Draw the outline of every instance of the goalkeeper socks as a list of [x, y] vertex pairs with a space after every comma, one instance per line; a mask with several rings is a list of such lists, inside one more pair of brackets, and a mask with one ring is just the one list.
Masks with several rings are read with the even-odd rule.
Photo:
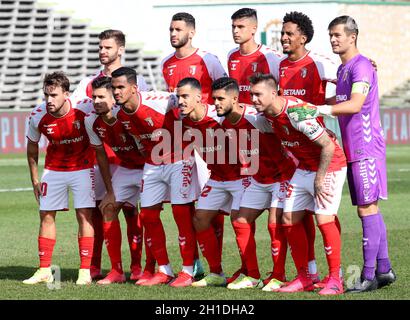
[[49, 268], [51, 265], [53, 251], [56, 241], [55, 239], [52, 239], [39, 236], [38, 239], [38, 252], [40, 263], [40, 268]]
[[362, 222], [363, 234], [363, 241], [362, 245], [363, 247], [363, 251], [364, 265], [362, 274], [366, 280], [374, 280], [375, 272], [376, 260], [379, 249], [381, 236], [380, 227], [379, 214], [374, 214], [362, 217], [361, 218]]
[[379, 220], [380, 232], [381, 233], [380, 242], [379, 248], [377, 256], [377, 272], [380, 273], [388, 273], [391, 268], [391, 263], [389, 257], [388, 250], [388, 246], [387, 235], [386, 226], [384, 222], [383, 215], [379, 212], [378, 216]]

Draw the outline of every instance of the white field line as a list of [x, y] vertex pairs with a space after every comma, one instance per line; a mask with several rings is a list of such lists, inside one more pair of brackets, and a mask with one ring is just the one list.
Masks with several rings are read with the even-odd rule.
[[32, 188], [16, 188], [12, 189], [0, 189], [0, 193], [17, 192], [24, 192], [31, 191], [34, 189]]

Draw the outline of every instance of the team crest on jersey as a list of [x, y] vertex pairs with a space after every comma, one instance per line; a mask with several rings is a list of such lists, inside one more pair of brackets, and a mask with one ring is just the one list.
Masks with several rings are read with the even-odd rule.
[[280, 77], [283, 77], [281, 78], [285, 77], [285, 69], [287, 68], [282, 68], [281, 71]]
[[301, 71], [301, 76], [302, 78], [306, 78], [307, 73], [307, 69], [306, 68], [302, 68]]
[[154, 125], [154, 123], [151, 117], [146, 118], [144, 119], [147, 123], [149, 126], [153, 127]]
[[195, 75], [197, 66], [195, 65], [191, 65], [189, 68], [189, 74], [194, 75]]
[[81, 126], [80, 121], [79, 120], [75, 120], [74, 122], [73, 120], [73, 126], [78, 130], [80, 130]]
[[282, 128], [285, 132], [288, 136], [290, 133], [288, 128], [286, 127], [288, 126], [282, 126]]
[[252, 72], [254, 72], [254, 74], [257, 70], [258, 64], [259, 63], [256, 62], [252, 63], [251, 69], [252, 67]]

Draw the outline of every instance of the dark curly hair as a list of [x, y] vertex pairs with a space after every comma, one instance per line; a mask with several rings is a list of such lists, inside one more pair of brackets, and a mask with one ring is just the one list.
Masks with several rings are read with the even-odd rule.
[[296, 12], [294, 11], [289, 13], [288, 13], [284, 16], [283, 20], [283, 24], [289, 22], [291, 22], [297, 25], [302, 34], [306, 36], [307, 38], [306, 44], [307, 43], [308, 43], [312, 40], [314, 33], [313, 25], [311, 19], [306, 15], [300, 12]]

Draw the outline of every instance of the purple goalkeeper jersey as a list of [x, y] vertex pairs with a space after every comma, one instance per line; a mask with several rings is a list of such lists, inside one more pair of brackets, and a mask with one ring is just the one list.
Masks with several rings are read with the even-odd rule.
[[360, 54], [359, 54], [344, 65], [339, 65], [337, 76], [336, 101], [339, 103], [350, 100], [353, 83], [362, 82], [368, 83], [370, 87], [369, 92], [363, 105], [360, 112], [356, 114], [338, 116], [338, 119], [341, 132], [344, 149], [348, 163], [370, 158], [385, 159], [385, 141], [380, 119], [377, 75], [372, 65], [368, 59]]

